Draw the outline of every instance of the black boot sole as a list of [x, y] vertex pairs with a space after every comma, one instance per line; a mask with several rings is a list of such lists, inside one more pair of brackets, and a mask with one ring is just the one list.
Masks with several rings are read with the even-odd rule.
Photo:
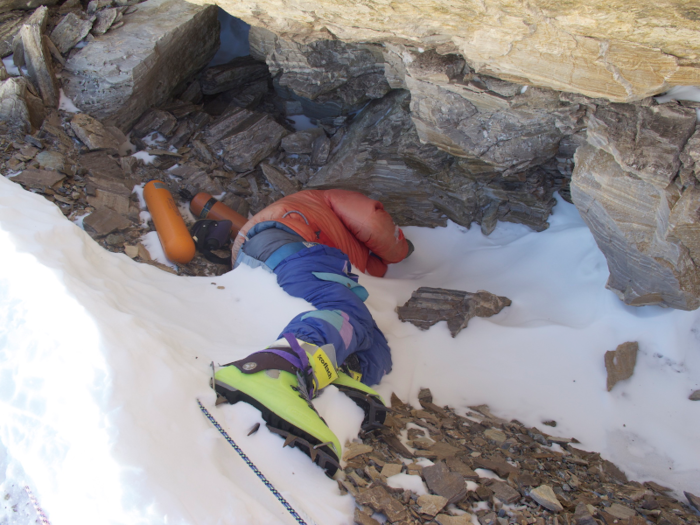
[[222, 396], [232, 405], [241, 401], [251, 405], [260, 411], [264, 420], [271, 431], [285, 438], [285, 446], [295, 447], [307, 455], [316, 464], [323, 469], [329, 477], [333, 477], [340, 467], [338, 457], [327, 444], [322, 444], [320, 440], [300, 429], [275, 413], [252, 397], [239, 390], [232, 390], [217, 382], [215, 386], [215, 391]]
[[390, 409], [377, 399], [377, 397], [360, 391], [353, 388], [340, 385], [335, 385], [337, 388], [351, 399], [364, 411], [365, 415], [361, 427], [363, 431], [367, 432], [378, 429], [383, 428], [386, 417]]

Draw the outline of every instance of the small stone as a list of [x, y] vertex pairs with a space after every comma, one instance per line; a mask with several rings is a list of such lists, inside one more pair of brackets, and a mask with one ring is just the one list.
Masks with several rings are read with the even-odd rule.
[[96, 35], [101, 35], [107, 32], [117, 18], [118, 12], [117, 8], [110, 8], [101, 11], [97, 14], [97, 18], [92, 28], [92, 33]]
[[448, 504], [455, 503], [465, 497], [467, 493], [466, 485], [463, 477], [450, 471], [444, 462], [441, 461], [431, 466], [423, 467], [423, 477], [431, 492], [446, 498]]
[[636, 511], [618, 503], [614, 503], [610, 506], [604, 510], [616, 518], [621, 519], [627, 519], [631, 517], [636, 515]]
[[432, 403], [433, 401], [433, 397], [431, 392], [429, 388], [420, 388], [418, 395], [418, 397], [419, 401], [423, 401], [428, 403]]
[[132, 245], [128, 245], [124, 247], [125, 253], [128, 257], [132, 258], [132, 259], [138, 256], [139, 252], [139, 250], [137, 246]]
[[553, 512], [560, 512], [564, 509], [550, 485], [541, 485], [530, 492], [530, 497], [543, 507]]
[[522, 496], [519, 492], [506, 483], [499, 481], [495, 481], [488, 486], [494, 492], [493, 496], [497, 498], [504, 503], [508, 504], [512, 504], [519, 500]]
[[381, 474], [386, 478], [402, 473], [403, 464], [386, 463], [382, 469]]
[[639, 346], [637, 342], [627, 342], [618, 346], [616, 350], [606, 352], [605, 357], [605, 364], [607, 371], [607, 390], [610, 392], [617, 382], [630, 378], [632, 376], [636, 362]]
[[455, 457], [450, 457], [452, 458], [447, 458], [446, 463], [448, 467], [451, 471], [456, 473], [462, 476], [466, 480], [476, 481], [479, 479], [479, 475], [461, 460]]
[[66, 160], [64, 156], [55, 151], [42, 151], [36, 155], [35, 159], [39, 162], [40, 168], [45, 169], [59, 171], [72, 175], [76, 171], [72, 165], [69, 169], [66, 165]]
[[87, 20], [83, 20], [74, 13], [68, 13], [55, 27], [50, 36], [51, 40], [62, 54], [66, 53], [87, 36], [93, 25], [94, 17]]
[[579, 503], [576, 507], [573, 517], [576, 525], [598, 525], [592, 514], [584, 503]]
[[700, 388], [699, 390], [695, 390], [695, 391], [691, 393], [688, 399], [692, 401], [700, 401]]
[[300, 187], [299, 183], [295, 180], [288, 178], [284, 172], [266, 163], [261, 163], [260, 166], [266, 179], [267, 179], [271, 186], [279, 190], [282, 194], [286, 196], [299, 191]]
[[448, 503], [447, 499], [438, 495], [421, 495], [417, 500], [417, 504], [420, 506], [419, 513], [432, 517], [436, 516]]
[[381, 486], [375, 486], [373, 488], [361, 491], [355, 501], [361, 505], [367, 505], [376, 511], [384, 513], [388, 518], [390, 522], [395, 522], [406, 518], [407, 512], [401, 503], [395, 499]]
[[484, 436], [488, 439], [495, 441], [498, 443], [503, 443], [507, 438], [506, 434], [498, 429], [490, 428], [484, 431]]
[[472, 514], [467, 513], [460, 515], [456, 516], [452, 516], [447, 514], [440, 514], [436, 516], [435, 521], [440, 525], [468, 525], [472, 523]]
[[320, 136], [313, 142], [311, 156], [311, 165], [318, 166], [325, 164], [328, 160], [330, 153], [331, 140], [324, 134]]
[[113, 149], [118, 150], [121, 144], [119, 140], [122, 137], [118, 137], [110, 130], [109, 130], [98, 121], [92, 117], [84, 113], [78, 113], [71, 119], [70, 126], [76, 135], [90, 150], [103, 149]]
[[105, 240], [108, 245], [112, 246], [116, 246], [121, 245], [125, 242], [125, 238], [124, 235], [118, 233], [116, 234], [111, 234], [107, 236]]
[[484, 458], [478, 458], [473, 460], [473, 468], [482, 468], [493, 471], [500, 476], [507, 476], [512, 473], [516, 475], [519, 471], [519, 469], [504, 461], [498, 460], [491, 460]]
[[461, 451], [460, 449], [442, 441], [438, 442], [429, 447], [429, 452], [434, 455], [434, 459], [440, 460], [444, 460], [454, 456]]
[[380, 525], [380, 523], [369, 515], [361, 511], [357, 508], [355, 508], [354, 515], [354, 523], [360, 525]]
[[360, 455], [368, 453], [373, 451], [373, 448], [371, 446], [360, 443], [352, 442], [345, 449], [343, 456], [343, 461], [348, 461]]
[[149, 261], [152, 259], [150, 254], [146, 247], [141, 243], [137, 244], [138, 255], [141, 259], [145, 261]]
[[88, 195], [87, 201], [92, 206], [96, 208], [108, 207], [123, 215], [128, 215], [130, 208], [130, 200], [131, 190], [120, 181], [105, 178], [89, 177], [86, 188]]
[[131, 222], [120, 214], [108, 208], [103, 208], [90, 214], [84, 219], [83, 224], [86, 230], [93, 233], [98, 236], [105, 236], [117, 230], [123, 230], [131, 226]]
[[409, 475], [416, 475], [421, 476], [422, 474], [423, 467], [420, 465], [416, 463], [411, 463], [406, 465], [406, 473]]
[[65, 179], [65, 175], [56, 171], [33, 169], [27, 169], [18, 175], [12, 178], [12, 181], [21, 183], [24, 185], [33, 189], [44, 190], [54, 187], [60, 182]]

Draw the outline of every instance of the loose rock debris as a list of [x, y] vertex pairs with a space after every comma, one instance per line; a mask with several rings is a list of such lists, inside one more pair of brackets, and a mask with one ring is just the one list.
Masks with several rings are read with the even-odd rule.
[[[349, 443], [345, 456], [346, 466], [338, 481], [341, 492], [353, 495], [356, 501], [355, 524], [372, 525], [385, 521], [392, 524], [451, 525], [457, 524], [500, 525], [675, 525], [700, 523], [700, 498], [686, 491], [687, 503], [673, 499], [670, 489], [651, 482], [641, 483], [629, 480], [616, 466], [596, 453], [587, 452], [576, 447], [577, 439], [552, 436], [536, 428], [528, 428], [516, 420], [506, 421], [493, 416], [487, 406], [472, 407], [463, 417], [448, 407], [434, 405], [429, 389], [423, 389], [419, 398], [421, 406], [418, 410], [392, 395], [392, 412], [387, 418], [385, 428], [363, 435], [361, 442]], [[398, 474], [419, 476], [427, 488], [426, 495], [402, 488]]]

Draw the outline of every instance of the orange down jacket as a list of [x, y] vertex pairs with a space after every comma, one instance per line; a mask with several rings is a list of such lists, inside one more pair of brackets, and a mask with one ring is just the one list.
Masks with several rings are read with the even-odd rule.
[[346, 190], [333, 189], [329, 190], [305, 190], [285, 197], [263, 209], [248, 221], [239, 232], [234, 243], [232, 254], [234, 261], [246, 238], [247, 232], [256, 224], [266, 221], [276, 221], [288, 226], [308, 242], [316, 242], [336, 248], [347, 254], [351, 262], [359, 271], [383, 278], [387, 270], [387, 264], [402, 261], [408, 254], [408, 244], [401, 229], [395, 224], [380, 202], [371, 199], [360, 193]]

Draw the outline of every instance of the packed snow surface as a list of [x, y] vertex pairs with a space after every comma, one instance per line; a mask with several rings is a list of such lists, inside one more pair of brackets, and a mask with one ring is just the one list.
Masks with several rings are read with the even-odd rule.
[[[211, 524], [294, 523], [291, 517], [200, 411], [195, 400], [200, 399], [265, 475], [307, 521], [325, 525], [352, 523], [353, 500], [298, 450], [287, 447], [263, 425], [255, 434], [246, 435], [261, 419], [259, 412], [247, 404], [214, 406], [215, 395], [208, 385], [212, 362], [225, 365], [275, 341], [289, 319], [310, 307], [303, 301], [285, 295], [269, 272], [243, 267], [219, 277], [180, 277], [103, 249], [47, 200], [0, 176], [0, 465], [5, 486], [29, 486], [53, 524]], [[385, 279], [361, 276], [361, 283], [371, 292], [367, 303], [393, 349], [394, 369], [377, 388], [387, 400], [392, 392], [416, 406], [419, 387], [431, 387], [436, 403], [464, 411], [468, 405], [488, 404], [496, 415], [542, 428], [543, 420], [557, 420], [553, 434], [580, 439], [582, 448], [598, 451], [636, 480], [650, 480], [700, 494], [700, 403], [687, 400], [690, 393], [700, 387], [700, 313], [650, 307], [630, 308], [604, 287], [608, 274], [606, 262], [575, 208], [560, 200], [545, 232], [535, 233], [521, 225], [500, 224], [489, 238], [451, 223], [445, 228], [405, 228], [417, 250], [408, 260], [391, 267]], [[491, 319], [476, 318], [454, 339], [443, 322], [425, 331], [399, 321], [395, 311], [419, 286], [488, 291], [511, 298], [513, 305]], [[356, 436], [362, 416], [356, 406], [332, 386], [315, 402], [343, 442]], [[634, 375], [607, 393], [603, 353], [626, 341], [639, 341], [640, 351]], [[396, 484], [413, 482], [397, 477]]]

